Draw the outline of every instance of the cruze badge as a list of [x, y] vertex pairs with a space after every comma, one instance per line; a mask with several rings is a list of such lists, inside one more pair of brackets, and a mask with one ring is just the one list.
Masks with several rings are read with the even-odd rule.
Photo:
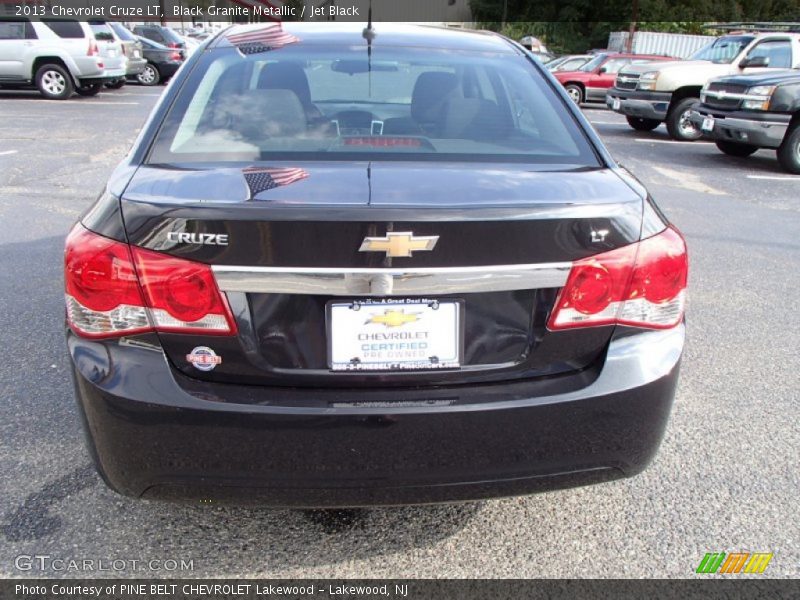
[[223, 246], [228, 245], [228, 234], [197, 233], [179, 232], [171, 231], [167, 233], [167, 238], [170, 242], [205, 245], [219, 245]]
[[411, 257], [414, 251], [429, 251], [433, 250], [440, 236], [414, 236], [413, 232], [388, 232], [385, 237], [365, 237], [359, 249], [362, 252], [385, 252], [386, 257], [394, 258], [401, 257]]

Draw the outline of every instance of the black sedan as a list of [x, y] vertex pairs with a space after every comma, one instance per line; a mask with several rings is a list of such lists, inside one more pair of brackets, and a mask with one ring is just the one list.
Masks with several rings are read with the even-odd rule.
[[137, 497], [313, 507], [441, 502], [520, 494], [632, 476], [646, 467], [658, 449], [671, 409], [684, 342], [687, 254], [683, 239], [633, 177], [618, 166], [556, 80], [519, 45], [498, 35], [395, 25], [287, 23], [233, 26], [192, 55], [162, 98], [132, 150], [110, 179], [105, 193], [88, 209], [67, 238], [65, 260], [67, 339], [78, 400], [91, 453], [105, 482], [120, 493]]
[[148, 61], [141, 73], [132, 78], [144, 85], [153, 86], [166, 81], [172, 77], [183, 63], [185, 58], [184, 51], [180, 49], [170, 48], [138, 35], [137, 39], [141, 44], [144, 58]]

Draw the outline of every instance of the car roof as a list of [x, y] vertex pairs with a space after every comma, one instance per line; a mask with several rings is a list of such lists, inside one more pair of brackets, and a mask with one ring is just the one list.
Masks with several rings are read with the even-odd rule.
[[[492, 32], [458, 29], [427, 25], [416, 25], [382, 22], [373, 24], [374, 35], [372, 47], [387, 46], [422, 47], [451, 50], [460, 50], [514, 54], [523, 54], [510, 40]], [[354, 46], [366, 45], [367, 41], [364, 36], [365, 23], [341, 22], [286, 22], [281, 25], [283, 30], [297, 37], [304, 44], [342, 44]], [[276, 24], [260, 24], [256, 25], [235, 25], [223, 31], [209, 48], [215, 47], [221, 40], [230, 35], [270, 28], [274, 28]]]

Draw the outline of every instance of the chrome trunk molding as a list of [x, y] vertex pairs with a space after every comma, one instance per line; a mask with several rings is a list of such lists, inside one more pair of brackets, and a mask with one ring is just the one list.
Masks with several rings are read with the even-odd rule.
[[555, 263], [441, 268], [326, 268], [211, 266], [220, 290], [227, 292], [275, 293], [343, 296], [410, 296], [507, 291], [531, 289], [563, 287], [566, 282], [572, 262]]

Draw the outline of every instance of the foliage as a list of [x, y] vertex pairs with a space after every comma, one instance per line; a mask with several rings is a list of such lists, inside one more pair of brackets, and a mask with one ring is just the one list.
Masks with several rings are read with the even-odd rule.
[[[610, 31], [628, 31], [633, 20], [638, 30], [696, 34], [709, 33], [701, 27], [706, 22], [747, 21], [800, 21], [800, 0], [521, 0], [469, 0], [474, 19], [481, 27], [501, 32], [516, 40], [525, 35], [533, 35], [543, 41], [551, 51], [570, 53], [605, 47]], [[507, 9], [506, 24], [502, 23], [504, 3]]]

